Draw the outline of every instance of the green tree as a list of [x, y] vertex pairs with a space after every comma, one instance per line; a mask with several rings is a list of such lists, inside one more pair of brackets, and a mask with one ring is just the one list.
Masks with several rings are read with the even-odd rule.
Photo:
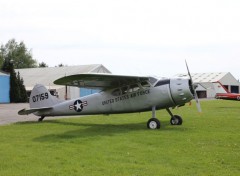
[[15, 73], [13, 64], [9, 64], [9, 69], [8, 69], [10, 72], [10, 101], [11, 103], [15, 102], [14, 103], [19, 101], [19, 93], [20, 95], [19, 87], [16, 75], [16, 71]]
[[42, 63], [39, 63], [38, 67], [48, 67], [48, 65], [44, 62], [40, 62]]
[[9, 60], [5, 60], [3, 64], [3, 71], [11, 73], [10, 74], [10, 102], [12, 103], [27, 102], [27, 93], [25, 87], [23, 83], [23, 79], [20, 76], [19, 71], [17, 75], [16, 74], [13, 63], [12, 64]]
[[5, 62], [3, 61], [12, 62], [14, 66], [15, 69], [23, 68], [32, 68], [37, 67], [37, 62], [36, 60], [32, 58], [31, 50], [28, 50], [24, 43], [22, 42], [19, 43], [14, 40], [16, 39], [11, 39], [5, 45], [1, 45], [0, 52], [0, 64], [2, 64]]
[[11, 63], [9, 59], [5, 59], [3, 62], [1, 70], [2, 70], [9, 73], [11, 72], [11, 66], [10, 65]]
[[28, 100], [28, 98], [25, 86], [24, 87], [24, 82], [22, 78], [21, 79], [20, 74], [18, 71], [17, 78], [17, 82], [19, 90], [19, 97], [18, 102], [27, 102]]
[[1, 68], [4, 62], [4, 53], [5, 51], [2, 45], [0, 48], [0, 68]]
[[65, 66], [61, 63], [57, 66], [59, 67], [63, 67]]

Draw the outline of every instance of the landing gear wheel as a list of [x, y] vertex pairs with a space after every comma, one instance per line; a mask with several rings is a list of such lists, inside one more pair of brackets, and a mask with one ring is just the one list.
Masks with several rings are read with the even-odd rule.
[[180, 116], [176, 115], [174, 115], [170, 120], [171, 125], [182, 125], [183, 120], [182, 119]]
[[159, 129], [160, 127], [160, 121], [156, 118], [152, 118], [150, 119], [149, 119], [147, 123], [147, 127], [150, 129]]
[[38, 119], [38, 122], [44, 121], [42, 120], [46, 117], [44, 116], [40, 116], [42, 117]]

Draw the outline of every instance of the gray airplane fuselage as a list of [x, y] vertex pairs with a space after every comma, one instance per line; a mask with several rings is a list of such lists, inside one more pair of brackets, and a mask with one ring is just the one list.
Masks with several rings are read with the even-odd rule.
[[42, 116], [56, 116], [79, 115], [104, 114], [126, 113], [135, 112], [139, 112], [151, 110], [153, 106], [157, 109], [162, 109], [172, 107], [181, 106], [188, 102], [193, 98], [193, 94], [189, 87], [189, 79], [175, 78], [174, 79], [170, 79], [157, 83], [148, 87], [142, 87], [135, 91], [127, 91], [123, 93], [117, 95], [113, 94], [114, 89], [106, 91], [102, 91], [94, 94], [62, 102], [55, 105], [50, 109], [34, 113], [35, 115]]

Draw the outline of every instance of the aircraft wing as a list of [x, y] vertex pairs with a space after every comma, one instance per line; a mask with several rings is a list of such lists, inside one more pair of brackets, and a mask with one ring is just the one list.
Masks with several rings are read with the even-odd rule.
[[19, 115], [26, 115], [39, 111], [49, 110], [53, 108], [51, 107], [47, 107], [45, 108], [37, 108], [27, 109], [23, 109], [18, 112]]
[[61, 78], [54, 81], [54, 84], [61, 85], [73, 86], [87, 88], [94, 89], [105, 90], [111, 88], [120, 87], [120, 86], [132, 84], [147, 80], [149, 80], [149, 77], [145, 76], [129, 76], [121, 75], [103, 74], [94, 73], [90, 74], [81, 74], [66, 76]]

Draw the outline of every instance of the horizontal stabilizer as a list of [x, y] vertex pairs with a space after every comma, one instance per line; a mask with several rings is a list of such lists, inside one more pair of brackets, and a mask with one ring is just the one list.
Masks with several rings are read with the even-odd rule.
[[35, 108], [27, 109], [23, 109], [18, 112], [19, 115], [27, 115], [35, 112], [49, 110], [53, 108], [51, 107], [44, 107], [42, 108]]

